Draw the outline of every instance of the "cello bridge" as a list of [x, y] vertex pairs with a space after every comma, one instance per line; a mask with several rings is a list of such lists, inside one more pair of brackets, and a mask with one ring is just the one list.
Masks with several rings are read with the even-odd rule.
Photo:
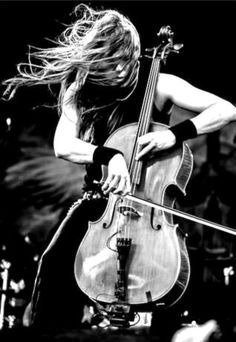
[[142, 216], [143, 214], [131, 206], [125, 205], [119, 205], [118, 210], [118, 212], [124, 215], [125, 216], [130, 216], [134, 218], [137, 218]]

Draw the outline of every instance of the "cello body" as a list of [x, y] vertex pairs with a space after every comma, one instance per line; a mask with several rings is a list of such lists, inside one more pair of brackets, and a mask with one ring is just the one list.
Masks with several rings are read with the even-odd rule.
[[[102, 304], [125, 303], [133, 307], [138, 307], [139, 311], [147, 311], [155, 304], [172, 305], [182, 296], [188, 284], [190, 273], [190, 267], [184, 236], [177, 224], [174, 224], [172, 216], [160, 210], [144, 206], [138, 203], [131, 202], [117, 195], [110, 193], [107, 206], [102, 216], [97, 222], [89, 222], [88, 230], [78, 249], [75, 260], [75, 277], [78, 285], [83, 292], [93, 300]], [[181, 147], [159, 153], [145, 161], [139, 184], [135, 187], [135, 195], [146, 200], [172, 207], [179, 192], [184, 194], [186, 186], [191, 175], [193, 164], [192, 154], [187, 144], [183, 143]], [[137, 122], [122, 127], [115, 131], [106, 141], [105, 146], [116, 148], [123, 152], [125, 160], [129, 166], [132, 155], [138, 127]], [[166, 125], [150, 122], [149, 132], [168, 129]], [[124, 242], [123, 253], [119, 247], [120, 240]]]

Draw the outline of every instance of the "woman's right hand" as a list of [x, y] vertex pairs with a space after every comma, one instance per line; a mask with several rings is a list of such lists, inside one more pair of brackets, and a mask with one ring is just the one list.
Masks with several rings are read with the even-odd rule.
[[122, 195], [124, 196], [131, 192], [131, 186], [130, 177], [126, 163], [126, 162], [122, 154], [118, 153], [113, 156], [109, 162], [108, 167], [108, 175], [102, 187], [102, 192], [103, 190], [104, 194], [108, 194], [110, 192], [114, 192], [112, 193]]

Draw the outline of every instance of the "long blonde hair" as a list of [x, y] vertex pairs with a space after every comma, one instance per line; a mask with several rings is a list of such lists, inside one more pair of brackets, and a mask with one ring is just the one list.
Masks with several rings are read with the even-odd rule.
[[[66, 28], [53, 42], [55, 46], [51, 48], [44, 48], [30, 47], [27, 63], [20, 63], [17, 65], [18, 75], [5, 81], [4, 84], [9, 86], [8, 91], [12, 96], [17, 87], [24, 85], [50, 84], [61, 84], [61, 90], [64, 91], [69, 81], [70, 76], [74, 74], [75, 79], [80, 89], [86, 79], [92, 83], [100, 85], [130, 87], [135, 83], [136, 79], [135, 64], [136, 66], [140, 53], [140, 44], [138, 32], [132, 23], [123, 15], [115, 10], [95, 10], [84, 4], [80, 4], [73, 9], [77, 20]], [[129, 74], [121, 85], [116, 76], [114, 69], [121, 59], [131, 66]], [[99, 67], [104, 61], [106, 64], [106, 68]]]
[[[81, 111], [81, 102], [79, 107], [78, 104], [78, 95], [85, 82], [97, 86], [102, 86], [112, 88], [117, 92], [116, 96], [111, 96], [111, 102], [127, 98], [133, 91], [137, 83], [138, 75], [138, 61], [140, 54], [140, 42], [139, 35], [136, 29], [129, 19], [122, 14], [115, 10], [108, 9], [104, 10], [95, 10], [84, 4], [79, 4], [75, 8], [73, 13], [77, 19], [71, 24], [66, 26], [66, 28], [53, 42], [54, 46], [50, 48], [44, 48], [30, 47], [28, 55], [28, 61], [17, 65], [18, 74], [14, 77], [4, 81], [3, 84], [7, 86], [5, 94], [9, 98], [13, 97], [18, 87], [44, 84], [48, 85], [59, 84], [60, 88], [58, 99], [58, 107], [60, 112], [65, 91], [72, 82], [76, 82], [76, 91], [73, 100], [77, 104], [80, 114], [84, 115], [89, 113], [93, 121], [93, 113], [95, 107]], [[128, 67], [128, 71], [123, 78], [118, 77], [116, 68], [122, 60], [122, 68]], [[86, 126], [90, 120], [87, 120]]]

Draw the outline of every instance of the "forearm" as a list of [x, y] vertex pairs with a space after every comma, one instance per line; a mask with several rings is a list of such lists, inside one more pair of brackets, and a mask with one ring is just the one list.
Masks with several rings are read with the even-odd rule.
[[221, 101], [217, 103], [212, 105], [195, 117], [190, 120], [194, 123], [194, 124], [197, 130], [198, 135], [203, 134], [210, 133], [220, 129], [232, 121], [236, 121], [236, 107], [227, 101]]

